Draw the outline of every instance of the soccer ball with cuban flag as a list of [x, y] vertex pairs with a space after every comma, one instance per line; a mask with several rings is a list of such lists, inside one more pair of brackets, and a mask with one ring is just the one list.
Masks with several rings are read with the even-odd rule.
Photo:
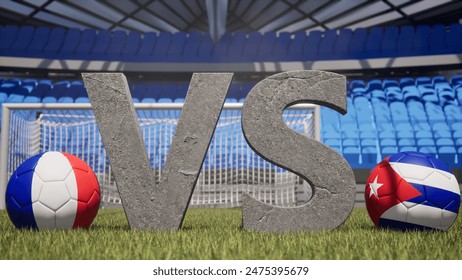
[[365, 197], [366, 205], [369, 215], [376, 226], [380, 227], [407, 230], [424, 230], [429, 229], [448, 230], [455, 220], [458, 214], [460, 205], [460, 190], [456, 178], [445, 164], [433, 156], [418, 152], [402, 152], [390, 156], [385, 159], [374, 168], [367, 181], [365, 191]]
[[57, 229], [88, 228], [98, 212], [100, 201], [100, 190], [98, 181], [92, 169], [83, 161], [74, 155], [58, 152], [46, 152], [29, 158], [16, 169], [9, 181], [6, 192], [6, 208], [9, 216], [14, 225], [19, 228]]

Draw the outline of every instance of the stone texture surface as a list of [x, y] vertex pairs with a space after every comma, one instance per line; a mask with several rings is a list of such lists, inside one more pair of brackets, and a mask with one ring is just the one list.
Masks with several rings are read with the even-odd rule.
[[216, 127], [233, 74], [229, 73], [194, 73], [192, 77], [173, 141], [164, 168], [161, 181], [156, 190], [153, 202], [162, 214], [159, 218], [160, 228], [167, 229], [176, 229], [180, 227], [189, 203], [211, 140]]
[[177, 230], [181, 225], [188, 205], [201, 169], [206, 153], [214, 132], [233, 75], [228, 73], [193, 74], [185, 102], [172, 144], [163, 170], [161, 182], [156, 186], [149, 164], [148, 158], [126, 80], [124, 74], [82, 74], [100, 130], [102, 137], [112, 168], [113, 175], [116, 181], [129, 224], [132, 229]]
[[151, 198], [155, 182], [149, 163], [148, 157], [140, 130], [138, 121], [125, 76], [120, 73], [83, 73], [82, 75], [102, 138], [122, 202], [130, 227], [134, 229], [148, 228], [152, 225], [154, 215]]
[[346, 114], [346, 80], [344, 76], [328, 72], [310, 70], [306, 71], [292, 71], [274, 75], [263, 80], [252, 89], [246, 99], [243, 110], [242, 119], [242, 126], [245, 138], [254, 151], [267, 160], [290, 171], [299, 175], [313, 187], [313, 196], [307, 204], [298, 207], [288, 208], [277, 207], [263, 203], [247, 194], [243, 194], [243, 229], [258, 231], [278, 232], [312, 230], [327, 230], [336, 228], [344, 222], [352, 211], [355, 199], [355, 182], [352, 169], [344, 158], [327, 146], [315, 140], [309, 139], [289, 128], [282, 120], [282, 113], [285, 108], [298, 103], [315, 103], [331, 108], [343, 114]]

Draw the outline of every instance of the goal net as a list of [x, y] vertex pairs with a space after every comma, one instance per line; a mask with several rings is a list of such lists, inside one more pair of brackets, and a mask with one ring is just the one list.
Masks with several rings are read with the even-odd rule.
[[[256, 198], [269, 204], [288, 207], [303, 204], [311, 198], [311, 187], [297, 176], [264, 160], [252, 151], [245, 141], [241, 127], [241, 110], [242, 104], [229, 105], [225, 104], [208, 151], [189, 206], [206, 207], [235, 207], [241, 205], [241, 195], [244, 190]], [[2, 168], [8, 178], [21, 163], [35, 154], [50, 151], [60, 151], [74, 154], [89, 164], [97, 176], [100, 184], [102, 195], [101, 205], [105, 208], [121, 206], [121, 202], [110, 166], [93, 113], [89, 104], [7, 104], [4, 108], [9, 111], [3, 114], [8, 120], [2, 120], [2, 138], [8, 142], [3, 144], [0, 156], [2, 160]], [[168, 104], [135, 104], [142, 133], [152, 169], [157, 183], [160, 181], [168, 152], [174, 136], [182, 104], [172, 103]], [[289, 127], [310, 138], [319, 138], [319, 108], [313, 105], [303, 104], [284, 110], [283, 118]], [[6, 188], [5, 179], [1, 187]], [[157, 109], [145, 109], [150, 107], [156, 107]]]

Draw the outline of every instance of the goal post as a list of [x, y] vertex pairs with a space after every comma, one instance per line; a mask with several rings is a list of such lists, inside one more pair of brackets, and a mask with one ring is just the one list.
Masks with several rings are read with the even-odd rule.
[[[116, 207], [121, 204], [110, 167], [92, 110], [90, 103], [3, 103], [2, 108], [2, 119], [0, 151], [0, 209], [5, 209], [5, 191], [10, 176], [19, 165], [30, 156], [47, 151], [60, 151], [74, 154], [89, 164], [97, 176], [100, 183], [102, 195], [102, 207]], [[242, 103], [225, 103], [212, 140], [210, 145], [190, 203], [194, 207], [235, 207], [240, 205], [240, 196], [243, 191], [248, 192], [256, 198], [267, 203], [282, 206], [295, 206], [306, 202], [311, 195], [311, 188], [296, 175], [265, 161], [253, 152], [244, 139], [241, 127]], [[160, 180], [165, 162], [181, 111], [184, 103], [134, 103], [153, 172], [157, 182]], [[320, 107], [312, 104], [297, 104], [286, 109], [283, 114], [283, 120], [288, 126], [310, 138], [320, 141]]]

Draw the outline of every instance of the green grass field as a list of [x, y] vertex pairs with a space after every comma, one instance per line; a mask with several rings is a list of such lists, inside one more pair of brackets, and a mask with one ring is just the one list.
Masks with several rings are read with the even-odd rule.
[[183, 228], [175, 232], [130, 231], [122, 210], [101, 210], [90, 229], [86, 230], [51, 231], [17, 230], [9, 220], [5, 211], [0, 211], [0, 259], [462, 259], [462, 222], [460, 217], [448, 232], [399, 232], [379, 229], [375, 228], [369, 218], [365, 209], [355, 209], [345, 224], [333, 231], [312, 233], [308, 232], [280, 234], [245, 232], [241, 226], [241, 209], [190, 209], [187, 214]]

